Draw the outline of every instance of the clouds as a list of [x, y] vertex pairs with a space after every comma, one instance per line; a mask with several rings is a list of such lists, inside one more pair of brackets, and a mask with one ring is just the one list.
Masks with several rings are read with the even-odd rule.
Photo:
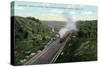
[[72, 15], [76, 15], [78, 13], [75, 11], [70, 11], [69, 14]]
[[84, 14], [88, 15], [92, 15], [94, 13], [91, 11], [86, 11], [88, 12], [84, 12]]
[[96, 15], [97, 12], [90, 11], [84, 10], [77, 11], [71, 10], [73, 11], [69, 11], [68, 13], [73, 16], [96, 16], [97, 14]]
[[46, 11], [45, 10], [45, 15], [52, 16], [58, 16], [61, 17], [59, 16], [63, 17], [64, 10], [58, 9], [51, 9], [53, 8], [50, 9]]
[[50, 16], [51, 15], [60, 15], [61, 16], [62, 15], [64, 11], [59, 9], [52, 9], [48, 12]]
[[49, 12], [54, 13], [63, 14], [61, 13], [65, 12], [59, 9], [53, 9]]
[[14, 9], [17, 10], [22, 10], [26, 8], [19, 6], [15, 6]]
[[[78, 17], [76, 16], [80, 17], [91, 16], [95, 16], [93, 17], [97, 16], [97, 7], [92, 6], [88, 6], [80, 5], [82, 6], [78, 5], [72, 5], [64, 4], [60, 5], [62, 4], [57, 4], [43, 3], [29, 3], [27, 2], [23, 3], [25, 2], [20, 2], [19, 4], [19, 2], [15, 4], [14, 9], [16, 15], [23, 16], [40, 16], [38, 15], [45, 16], [50, 16], [51, 19], [52, 16], [56, 16], [56, 19], [58, 16], [60, 20], [61, 17], [61, 19], [65, 16], [72, 15], [70, 16]], [[26, 5], [28, 6], [26, 8], [25, 4]], [[23, 5], [25, 6], [21, 6], [22, 5]], [[44, 7], [39, 7], [42, 6]]]

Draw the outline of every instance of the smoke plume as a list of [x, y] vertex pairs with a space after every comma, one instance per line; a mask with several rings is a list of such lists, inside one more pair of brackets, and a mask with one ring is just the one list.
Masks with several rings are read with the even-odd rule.
[[77, 31], [76, 22], [75, 18], [71, 16], [64, 16], [66, 19], [65, 23], [66, 23], [64, 27], [60, 29], [59, 33], [61, 38], [68, 32], [68, 33], [73, 31]]

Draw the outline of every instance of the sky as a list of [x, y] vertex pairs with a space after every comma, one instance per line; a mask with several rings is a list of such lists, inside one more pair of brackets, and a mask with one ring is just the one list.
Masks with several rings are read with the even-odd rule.
[[30, 2], [23, 2], [15, 1], [17, 2], [13, 2], [14, 6], [11, 6], [11, 11], [15, 11], [14, 12], [14, 15], [13, 12], [12, 13], [12, 15], [17, 16], [22, 16], [26, 17], [28, 16], [35, 17], [41, 20], [51, 20], [62, 21], [66, 20], [66, 16], [71, 16], [75, 17], [76, 20], [95, 20], [97, 19], [97, 15], [98, 11], [97, 13], [98, 9], [97, 11], [97, 6], [80, 5], [65, 4], [61, 4], [47, 3]]

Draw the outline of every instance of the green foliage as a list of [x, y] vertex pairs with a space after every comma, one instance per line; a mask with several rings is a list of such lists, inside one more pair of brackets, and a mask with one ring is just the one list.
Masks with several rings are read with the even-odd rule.
[[95, 20], [91, 21], [78, 21], [77, 24], [78, 31], [72, 33], [69, 41], [67, 42], [65, 47], [63, 51], [63, 55], [60, 55], [56, 62], [56, 63], [67, 62], [83, 61], [90, 61], [97, 60], [97, 21]]
[[56, 33], [52, 32], [52, 29], [43, 24], [42, 23], [39, 19], [35, 19], [34, 17], [22, 17], [16, 16], [12, 16], [12, 18], [14, 17], [14, 22], [15, 28], [14, 26], [15, 36], [15, 44], [14, 53], [15, 53], [14, 55], [15, 59], [15, 63], [16, 65], [21, 64], [22, 64], [20, 61], [20, 60], [27, 59], [26, 56], [28, 56], [32, 53], [36, 53], [38, 50], [42, 50], [47, 43], [56, 35], [54, 34]]

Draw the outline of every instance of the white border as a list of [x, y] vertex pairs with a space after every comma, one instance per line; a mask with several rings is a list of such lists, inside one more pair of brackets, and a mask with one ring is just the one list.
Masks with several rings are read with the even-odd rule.
[[[10, 2], [13, 1], [15, 0], [13, 0], [0, 0], [0, 67], [12, 67], [14, 66], [10, 65]], [[56, 3], [73, 4], [88, 5], [94, 5], [98, 6], [98, 12], [100, 12], [100, 4], [99, 6], [100, 0], [16, 0], [14, 1], [28, 1], [37, 2], [41, 2]], [[94, 67], [99, 66], [100, 60], [100, 53], [98, 52], [99, 61], [84, 62], [67, 63], [60, 64], [56, 64], [42, 65], [34, 65], [22, 66], [23, 67], [34, 67], [32, 66], [37, 67], [48, 67], [46, 66], [51, 67], [51, 66], [54, 67], [70, 67], [68, 66], [75, 67], [75, 66], [80, 67], [80, 66], [83, 67], [85, 66], [90, 67], [88, 66]], [[99, 39], [100, 41], [100, 36], [98, 35], [98, 51], [100, 51], [100, 47], [99, 43], [100, 45]], [[100, 33], [100, 28], [99, 30], [100, 24], [100, 20], [98, 20], [98, 34]], [[98, 13], [98, 19], [100, 19], [100, 13]], [[21, 66], [17, 66], [20, 67], [21, 67]]]

